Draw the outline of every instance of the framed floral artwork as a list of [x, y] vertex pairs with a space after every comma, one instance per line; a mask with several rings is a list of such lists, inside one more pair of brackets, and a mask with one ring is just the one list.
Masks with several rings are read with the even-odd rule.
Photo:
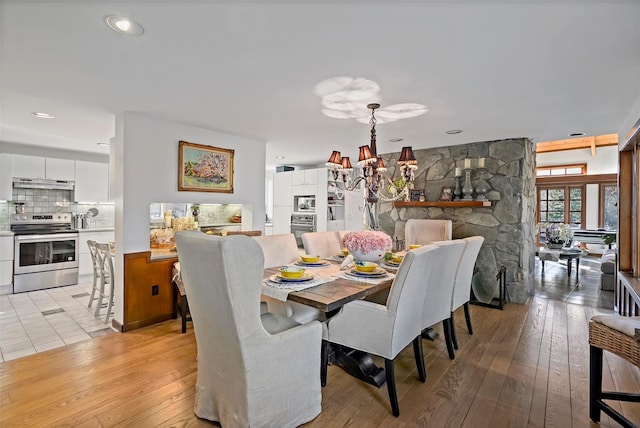
[[226, 193], [233, 193], [234, 155], [234, 150], [220, 148], [204, 145], [191, 143], [186, 141], [179, 141], [178, 190], [183, 191], [215, 192]]

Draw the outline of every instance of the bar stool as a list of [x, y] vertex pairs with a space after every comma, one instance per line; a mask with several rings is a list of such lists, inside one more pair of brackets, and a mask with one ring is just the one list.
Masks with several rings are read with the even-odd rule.
[[87, 240], [87, 243], [91, 257], [92, 261], [93, 269], [93, 279], [92, 290], [88, 304], [88, 308], [91, 308], [93, 301], [97, 299], [96, 292], [100, 293], [99, 289], [100, 285], [99, 281], [101, 280], [102, 268], [101, 264], [98, 261], [97, 251], [96, 246], [97, 242], [93, 240]]
[[[113, 258], [110, 249], [109, 243], [99, 243], [95, 242], [96, 256], [96, 264], [99, 275], [99, 286], [94, 287], [94, 291], [97, 291], [97, 302], [94, 314], [96, 317], [100, 317], [100, 310], [106, 305], [105, 323], [107, 324], [112, 312], [114, 292], [114, 277]], [[92, 299], [94, 293], [92, 291]]]
[[636, 393], [622, 392], [602, 391], [602, 373], [603, 351], [604, 349], [625, 359], [637, 367], [640, 367], [640, 317], [626, 317], [614, 315], [599, 315], [591, 318], [589, 325], [590, 361], [590, 388], [589, 407], [591, 421], [600, 422], [601, 410], [624, 427], [635, 427], [636, 425], [602, 400], [612, 400], [632, 402], [640, 402], [640, 394]]

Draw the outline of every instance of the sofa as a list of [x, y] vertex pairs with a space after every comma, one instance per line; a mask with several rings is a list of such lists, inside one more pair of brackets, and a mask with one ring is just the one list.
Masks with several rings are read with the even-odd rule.
[[616, 249], [607, 249], [601, 257], [601, 268], [600, 285], [600, 289], [607, 291], [613, 291], [615, 286], [617, 270], [616, 261]]

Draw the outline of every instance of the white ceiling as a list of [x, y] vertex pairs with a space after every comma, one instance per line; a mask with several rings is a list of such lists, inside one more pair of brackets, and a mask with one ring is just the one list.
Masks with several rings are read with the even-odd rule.
[[[536, 141], [564, 139], [573, 131], [594, 135], [616, 132], [640, 94], [640, 1], [347, 1], [46, 1], [2, 1], [1, 6], [1, 141], [92, 152], [109, 153], [96, 143], [109, 141], [114, 132], [114, 116], [121, 111], [135, 111], [191, 125], [264, 141], [267, 145], [267, 168], [276, 164], [323, 165], [333, 148], [355, 158], [358, 146], [368, 143], [368, 124], [325, 117], [313, 87], [322, 80], [338, 76], [363, 77], [379, 83], [382, 106], [410, 102], [425, 104], [431, 109], [426, 115], [378, 126], [378, 152], [396, 152], [405, 144], [416, 149], [514, 137], [528, 137]], [[104, 17], [115, 14], [127, 16], [141, 23], [146, 32], [142, 37], [122, 36], [104, 25]], [[56, 119], [44, 120], [31, 116], [36, 110], [51, 113]], [[462, 135], [445, 135], [448, 129], [463, 129]], [[390, 143], [390, 138], [404, 138], [402, 143]]]

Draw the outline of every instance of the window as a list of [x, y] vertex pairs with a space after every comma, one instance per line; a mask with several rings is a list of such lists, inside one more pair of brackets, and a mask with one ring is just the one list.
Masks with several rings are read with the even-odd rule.
[[574, 175], [585, 175], [587, 170], [586, 164], [575, 164], [573, 165], [565, 165], [543, 166], [536, 168], [536, 176], [541, 177], [557, 176]]
[[600, 204], [599, 227], [608, 230], [617, 230], [618, 216], [618, 187], [616, 183], [600, 183]]
[[544, 187], [538, 186], [538, 222], [553, 223], [565, 223], [570, 224], [572, 228], [577, 229], [583, 228], [584, 220], [584, 186], [562, 186]]

